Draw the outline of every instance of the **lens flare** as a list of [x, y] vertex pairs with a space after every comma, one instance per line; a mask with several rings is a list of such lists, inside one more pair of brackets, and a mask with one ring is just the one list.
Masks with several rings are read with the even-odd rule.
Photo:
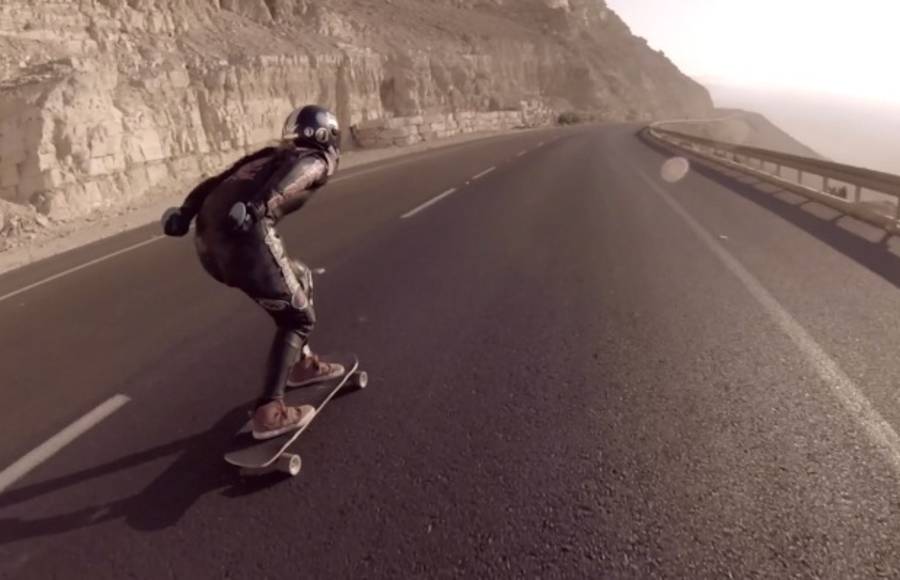
[[690, 163], [685, 157], [674, 157], [667, 160], [661, 167], [661, 175], [662, 179], [669, 183], [675, 183], [686, 177], [690, 170]]

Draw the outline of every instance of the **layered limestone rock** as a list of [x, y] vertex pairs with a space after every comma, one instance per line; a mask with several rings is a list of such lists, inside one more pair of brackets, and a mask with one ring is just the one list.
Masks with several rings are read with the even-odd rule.
[[315, 101], [333, 108], [349, 131], [348, 146], [400, 145], [462, 132], [549, 123], [560, 111], [588, 110], [611, 119], [643, 119], [705, 115], [712, 107], [706, 90], [681, 74], [663, 55], [649, 48], [598, 0], [240, 0], [4, 0], [0, 5], [0, 200], [33, 208], [57, 220], [128, 202], [163, 188], [179, 189], [277, 135], [286, 113], [296, 105]]
[[554, 110], [540, 105], [522, 102], [519, 110], [487, 112], [466, 112], [385, 118], [359, 122], [350, 128], [354, 142], [363, 147], [378, 148], [409, 145], [425, 141], [449, 137], [457, 134], [484, 131], [497, 131], [516, 128], [536, 127], [550, 123], [554, 117]]

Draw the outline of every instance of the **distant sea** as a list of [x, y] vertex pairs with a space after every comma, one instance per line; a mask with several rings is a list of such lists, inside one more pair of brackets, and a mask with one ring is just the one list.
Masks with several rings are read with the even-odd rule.
[[701, 81], [709, 90], [717, 107], [744, 109], [760, 113], [796, 139], [833, 161], [894, 173], [900, 175], [900, 104], [880, 103], [830, 95], [751, 88]]

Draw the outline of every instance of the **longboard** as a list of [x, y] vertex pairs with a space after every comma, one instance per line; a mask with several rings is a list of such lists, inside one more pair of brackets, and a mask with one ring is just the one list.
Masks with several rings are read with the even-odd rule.
[[344, 366], [345, 372], [342, 376], [308, 386], [288, 388], [285, 395], [285, 403], [290, 406], [309, 404], [315, 408], [315, 413], [310, 421], [301, 428], [270, 439], [260, 441], [253, 438], [251, 421], [249, 419], [236, 434], [230, 447], [224, 456], [225, 461], [242, 469], [246, 474], [263, 473], [275, 470], [295, 476], [299, 473], [302, 465], [300, 454], [292, 453], [287, 450], [312, 423], [331, 399], [343, 388], [361, 389], [366, 387], [368, 379], [367, 372], [359, 370], [358, 358], [354, 354], [322, 357], [330, 362], [338, 362]]

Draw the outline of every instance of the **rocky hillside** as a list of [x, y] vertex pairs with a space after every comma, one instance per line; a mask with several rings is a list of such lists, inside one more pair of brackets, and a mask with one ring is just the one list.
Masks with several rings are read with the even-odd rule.
[[565, 110], [589, 111], [610, 119], [644, 119], [706, 115], [712, 108], [707, 91], [683, 75], [665, 57], [634, 36], [602, 0], [98, 0], [3, 0], [0, 4], [0, 201], [33, 208], [52, 219], [65, 219], [127, 202], [162, 188], [178, 189], [274, 136], [288, 111], [297, 104], [319, 101], [335, 109], [345, 126], [353, 126], [350, 146], [399, 145], [460, 132], [546, 123]]

